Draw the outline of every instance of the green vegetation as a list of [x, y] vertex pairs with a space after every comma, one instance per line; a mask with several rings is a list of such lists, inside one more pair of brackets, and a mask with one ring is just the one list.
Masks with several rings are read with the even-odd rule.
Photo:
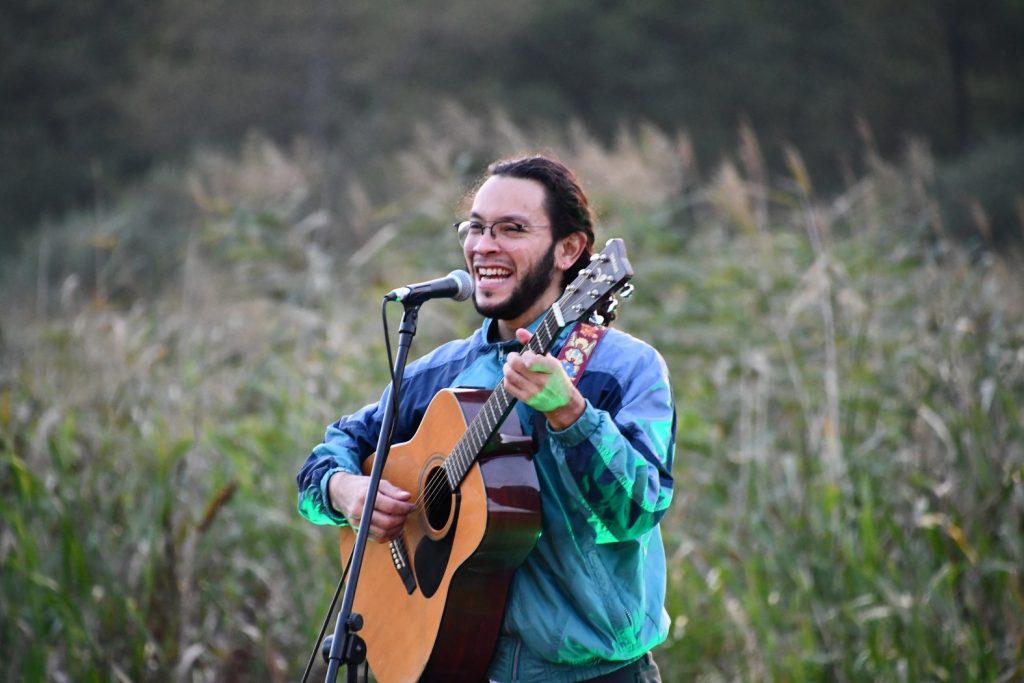
[[[842, 193], [818, 195], [797, 150], [787, 149], [787, 175], [770, 177], [756, 137], [745, 127], [737, 154], [714, 170], [696, 167], [687, 137], [670, 138], [649, 127], [622, 130], [613, 146], [600, 145], [579, 126], [538, 136], [505, 120], [468, 118], [453, 109], [442, 124], [419, 129], [417, 142], [384, 163], [390, 192], [375, 200], [357, 182], [339, 186], [326, 161], [306, 149], [283, 150], [254, 136], [237, 158], [199, 154], [184, 169], [155, 172], [121, 203], [71, 218], [40, 233], [18, 265], [5, 270], [0, 291], [0, 643], [2, 680], [298, 680], [339, 572], [335, 533], [302, 522], [295, 511], [294, 473], [329, 421], [376, 396], [387, 372], [376, 302], [388, 287], [444, 273], [461, 262], [453, 235], [445, 233], [459, 199], [484, 160], [540, 140], [579, 172], [600, 207], [603, 236], [625, 238], [638, 292], [620, 308], [619, 326], [656, 344], [672, 369], [679, 414], [676, 498], [663, 524], [669, 558], [670, 640], [656, 652], [666, 681], [1009, 681], [1024, 678], [1024, 275], [1003, 257], [950, 240], [935, 194], [936, 164], [921, 146], [892, 166], [872, 154]], [[471, 308], [450, 302], [431, 302], [423, 312], [414, 354], [477, 325]], [[324, 207], [328, 193], [346, 197], [344, 215]]]

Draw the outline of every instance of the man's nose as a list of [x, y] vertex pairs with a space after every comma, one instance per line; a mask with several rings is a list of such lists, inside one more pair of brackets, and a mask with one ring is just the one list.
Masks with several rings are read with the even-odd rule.
[[495, 234], [493, 225], [485, 228], [480, 236], [475, 240], [474, 249], [480, 251], [494, 251], [500, 248], [500, 243]]

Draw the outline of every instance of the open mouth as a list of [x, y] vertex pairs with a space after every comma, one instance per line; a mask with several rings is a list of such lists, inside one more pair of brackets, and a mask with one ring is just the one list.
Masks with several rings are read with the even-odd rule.
[[491, 266], [485, 267], [477, 267], [475, 270], [477, 278], [481, 284], [495, 284], [503, 282], [512, 277], [512, 270], [503, 267]]

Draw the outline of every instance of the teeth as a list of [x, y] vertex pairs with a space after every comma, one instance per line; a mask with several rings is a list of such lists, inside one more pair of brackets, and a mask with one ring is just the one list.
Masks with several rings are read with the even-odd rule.
[[493, 267], [482, 267], [477, 269], [477, 271], [481, 277], [507, 277], [510, 273], [510, 271], [506, 269]]

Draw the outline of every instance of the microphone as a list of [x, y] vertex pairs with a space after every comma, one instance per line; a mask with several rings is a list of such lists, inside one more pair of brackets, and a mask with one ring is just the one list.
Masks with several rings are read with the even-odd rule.
[[412, 284], [392, 290], [384, 297], [384, 301], [399, 301], [406, 305], [417, 305], [427, 300], [437, 298], [452, 298], [458, 301], [462, 301], [470, 297], [474, 290], [474, 283], [468, 272], [461, 270], [454, 270], [445, 277], [419, 283]]

